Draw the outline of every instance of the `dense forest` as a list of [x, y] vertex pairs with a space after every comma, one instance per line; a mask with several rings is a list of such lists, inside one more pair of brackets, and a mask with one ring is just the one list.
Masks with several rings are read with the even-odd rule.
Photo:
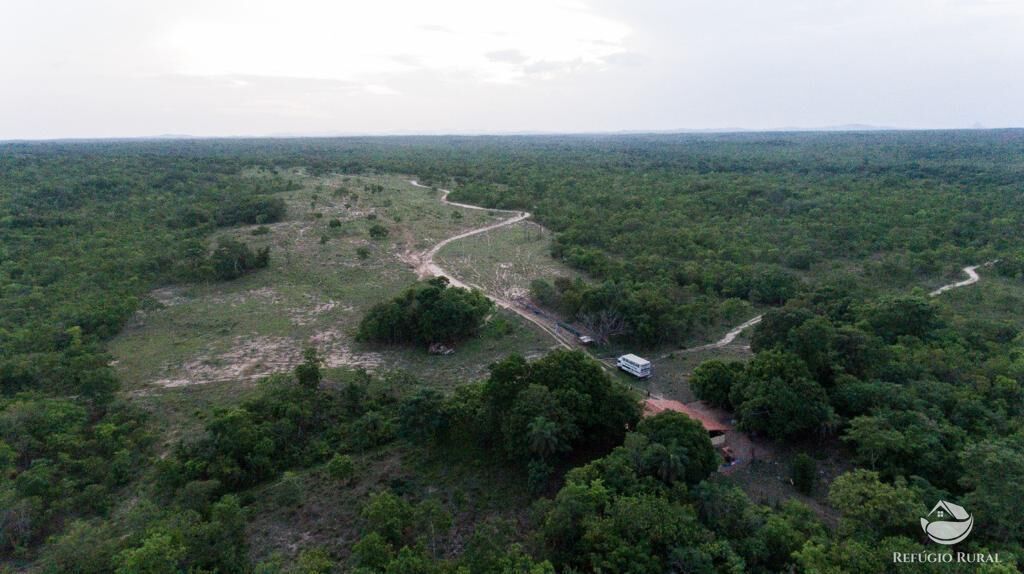
[[[1024, 288], [1024, 131], [761, 134], [0, 143], [0, 569], [60, 572], [565, 572], [898, 572], [891, 553], [942, 550], [924, 540], [918, 522], [937, 500], [958, 500], [973, 512], [979, 527], [958, 550], [999, 553], [1002, 564], [982, 566], [989, 572], [1016, 572], [1024, 542], [1024, 360], [1019, 309], [988, 309], [980, 316], [966, 315], [914, 289], [941, 284], [965, 265], [994, 261], [990, 272]], [[274, 252], [214, 236], [232, 226], [273, 223], [285, 217], [290, 167], [316, 174], [401, 173], [454, 188], [453, 200], [529, 211], [556, 235], [552, 255], [584, 273], [584, 280], [537, 281], [532, 292], [537, 301], [581, 323], [598, 316], [618, 319], [614, 340], [646, 348], [679, 346], [732, 320], [767, 312], [752, 336], [749, 362], [707, 361], [692, 376], [697, 396], [735, 412], [740, 428], [782, 442], [817, 440], [848, 455], [854, 468], [830, 483], [828, 501], [841, 518], [833, 525], [798, 501], [757, 505], [736, 485], [713, 475], [720, 461], [700, 426], [672, 412], [640, 420], [639, 399], [582, 353], [558, 351], [530, 362], [516, 355], [494, 364], [483, 381], [459, 381], [450, 394], [422, 385], [410, 374], [343, 371], [328, 378], [314, 349], [300, 366], [261, 382], [256, 396], [206, 416], [199, 435], [161, 451], [144, 412], [120, 387], [105, 346], [137, 311], [147, 292], [166, 283], [231, 281], [274, 264]], [[529, 484], [533, 506], [520, 524], [481, 520], [467, 539], [448, 539], [453, 511], [431, 496], [410, 493], [400, 484], [369, 494], [357, 519], [361, 536], [336, 548], [303, 548], [295, 558], [254, 558], [244, 528], [263, 487], [273, 481], [285, 508], [299, 469], [315, 469], [345, 489], [359, 456], [391, 448], [412, 449], [428, 459], [457, 460], [466, 453]], [[421, 344], [472, 337], [492, 306], [478, 294], [427, 283], [382, 304], [365, 322], [364, 339]], [[920, 571], [975, 571], [976, 565], [921, 564]], [[816, 480], [794, 464], [794, 482]]]

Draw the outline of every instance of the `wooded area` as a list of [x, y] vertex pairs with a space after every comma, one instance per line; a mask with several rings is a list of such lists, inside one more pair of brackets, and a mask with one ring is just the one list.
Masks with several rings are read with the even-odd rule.
[[[366, 572], [891, 572], [891, 553], [937, 550], [922, 538], [919, 520], [937, 500], [958, 500], [976, 516], [976, 532], [956, 549], [999, 553], [1003, 563], [983, 571], [1016, 572], [1024, 541], [1024, 335], [1024, 316], [993, 301], [973, 315], [925, 294], [966, 265], [998, 260], [989, 271], [1015, 296], [1024, 286], [1024, 131], [399, 138], [0, 143], [0, 568], [88, 572], [326, 572], [333, 568]], [[260, 382], [255, 397], [196, 415], [199, 433], [166, 446], [152, 433], [146, 412], [120, 387], [106, 347], [156, 286], [229, 280], [273, 266], [277, 254], [216, 235], [229, 227], [282, 221], [291, 167], [313, 173], [400, 173], [454, 189], [451, 200], [527, 211], [556, 234], [553, 255], [582, 272], [584, 279], [535, 282], [534, 299], [573, 320], [608, 324], [606, 338], [643, 349], [673, 347], [726, 321], [767, 312], [752, 334], [750, 362], [705, 361], [690, 381], [697, 396], [734, 412], [741, 428], [783, 443], [818, 440], [856, 466], [830, 483], [828, 501], [840, 519], [833, 525], [797, 500], [763, 506], [714, 473], [720, 462], [701, 426], [675, 412], [641, 420], [638, 397], [581, 352], [557, 351], [530, 361], [514, 355], [493, 365], [484, 381], [458, 381], [450, 394], [425, 386], [409, 373], [326, 370], [315, 350], [297, 368]], [[250, 546], [246, 527], [271, 484], [276, 507], [288, 508], [301, 485], [294, 472], [317, 472], [342, 489], [377, 455], [399, 452], [425, 466], [443, 459], [465, 474], [494, 468], [530, 486], [531, 510], [508, 519], [457, 511], [455, 502], [431, 495], [416, 470], [359, 500], [358, 540], [269, 558]], [[472, 338], [493, 306], [480, 293], [422, 282], [369, 314], [359, 332], [365, 340], [423, 345]]]

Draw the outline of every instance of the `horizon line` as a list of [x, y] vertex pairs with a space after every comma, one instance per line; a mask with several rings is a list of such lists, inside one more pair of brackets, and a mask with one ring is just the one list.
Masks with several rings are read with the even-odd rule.
[[186, 140], [298, 139], [392, 138], [409, 137], [522, 137], [595, 136], [688, 135], [768, 134], [773, 133], [846, 133], [903, 132], [1003, 131], [1022, 130], [1024, 126], [982, 127], [897, 127], [862, 124], [848, 124], [839, 126], [807, 127], [746, 128], [739, 127], [721, 128], [681, 128], [657, 130], [632, 129], [584, 131], [543, 131], [535, 130], [513, 131], [476, 131], [454, 132], [435, 131], [385, 132], [337, 132], [317, 133], [313, 132], [230, 135], [159, 134], [153, 135], [34, 137], [0, 138], [0, 143], [91, 142], [106, 141], [161, 141]]

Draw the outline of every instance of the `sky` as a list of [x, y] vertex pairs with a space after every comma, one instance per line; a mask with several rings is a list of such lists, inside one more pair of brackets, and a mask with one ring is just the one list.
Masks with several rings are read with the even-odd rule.
[[166, 135], [217, 136], [288, 136], [292, 135], [542, 133], [736, 129], [822, 128], [857, 124], [911, 129], [1024, 127], [1024, 0], [1003, 0], [191, 0], [0, 0], [0, 139], [146, 137]]

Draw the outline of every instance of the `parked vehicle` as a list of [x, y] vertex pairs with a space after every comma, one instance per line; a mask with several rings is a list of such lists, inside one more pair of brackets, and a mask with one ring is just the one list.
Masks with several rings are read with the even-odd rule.
[[648, 378], [652, 375], [651, 362], [633, 354], [621, 355], [617, 360], [617, 364], [618, 368], [631, 374], [638, 378], [643, 379]]

